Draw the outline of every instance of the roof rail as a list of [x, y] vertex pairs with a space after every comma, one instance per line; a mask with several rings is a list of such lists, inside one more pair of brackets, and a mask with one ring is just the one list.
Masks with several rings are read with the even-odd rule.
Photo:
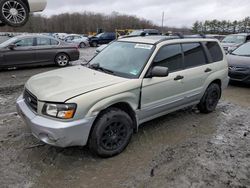
[[169, 36], [166, 36], [166, 37], [156, 42], [155, 44], [158, 44], [164, 41], [176, 39], [187, 39], [191, 38], [189, 39], [196, 38], [207, 38], [205, 34], [191, 35], [184, 35], [180, 33], [175, 33]]

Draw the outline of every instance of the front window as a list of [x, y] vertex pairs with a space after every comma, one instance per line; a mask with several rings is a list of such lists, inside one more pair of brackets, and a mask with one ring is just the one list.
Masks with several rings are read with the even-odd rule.
[[33, 43], [34, 39], [32, 38], [24, 38], [26, 39], [22, 39], [16, 42], [15, 43], [16, 46], [19, 47], [26, 47], [33, 46]]
[[153, 45], [137, 43], [125, 42], [114, 42], [107, 47], [100, 53], [90, 61], [89, 65], [90, 67], [98, 65], [98, 67], [100, 67], [106, 70], [108, 70], [114, 74], [118, 76], [129, 78], [138, 78], [154, 49]]
[[244, 43], [246, 40], [246, 36], [240, 35], [228, 35], [230, 36], [226, 36], [222, 41], [222, 43], [232, 43], [237, 44]]
[[238, 48], [234, 51], [232, 53], [233, 55], [244, 56], [250, 56], [250, 43], [247, 43], [243, 45]]

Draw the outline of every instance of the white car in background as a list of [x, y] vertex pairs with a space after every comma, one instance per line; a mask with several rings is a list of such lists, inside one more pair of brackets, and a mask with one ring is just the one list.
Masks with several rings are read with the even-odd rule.
[[65, 33], [54, 33], [52, 36], [55, 38], [62, 40], [66, 39], [64, 38], [69, 34]]
[[0, 0], [0, 26], [8, 25], [14, 27], [18, 27], [22, 26], [27, 22], [29, 18], [29, 14], [35, 12], [39, 12], [44, 10], [47, 4], [47, 0]]
[[89, 46], [89, 42], [88, 37], [87, 37], [80, 35], [75, 34], [71, 34], [67, 36], [66, 36], [64, 40], [66, 41], [64, 42], [76, 44], [79, 48], [84, 48], [88, 46]]

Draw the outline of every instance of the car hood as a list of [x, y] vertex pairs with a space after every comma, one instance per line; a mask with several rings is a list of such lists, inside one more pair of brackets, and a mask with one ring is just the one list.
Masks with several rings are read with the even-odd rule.
[[250, 68], [250, 57], [245, 56], [241, 56], [233, 55], [229, 54], [231, 55], [227, 55], [227, 58], [229, 66], [242, 67], [246, 67]]
[[241, 45], [242, 44], [232, 43], [222, 43], [220, 44], [224, 47], [237, 47]]
[[48, 72], [36, 75], [29, 79], [25, 86], [27, 90], [28, 90], [34, 95], [41, 101], [56, 102], [64, 102], [71, 98], [99, 89], [114, 85], [123, 82], [127, 81], [128, 79], [115, 76], [111, 75], [101, 72], [90, 69], [83, 66], [73, 66], [75, 67], [66, 68]]

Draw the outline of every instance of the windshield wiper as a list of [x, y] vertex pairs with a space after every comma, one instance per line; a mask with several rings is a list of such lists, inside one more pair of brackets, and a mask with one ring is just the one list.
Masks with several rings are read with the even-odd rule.
[[99, 70], [106, 73], [115, 75], [116, 74], [112, 71], [108, 69], [101, 67], [99, 63], [94, 64], [88, 66], [88, 67], [95, 70]]

